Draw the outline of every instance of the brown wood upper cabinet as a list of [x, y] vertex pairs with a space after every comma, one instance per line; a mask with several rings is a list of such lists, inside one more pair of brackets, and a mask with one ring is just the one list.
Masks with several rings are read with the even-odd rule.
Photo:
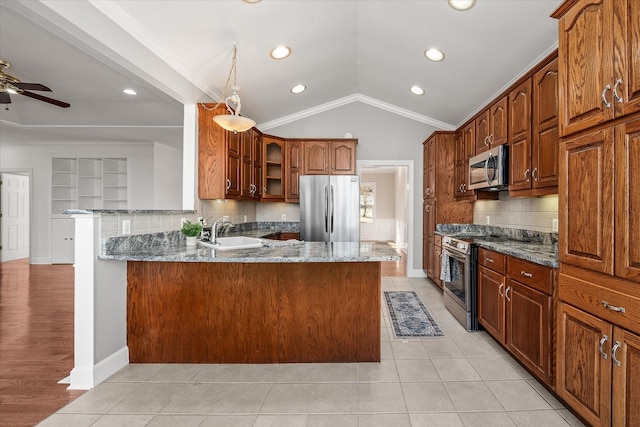
[[539, 196], [551, 194], [557, 194], [558, 176], [558, 157], [559, 141], [557, 125], [558, 121], [558, 98], [557, 91], [558, 67], [557, 58], [554, 53], [549, 59], [547, 64], [539, 70], [529, 79], [511, 92], [509, 99], [514, 101], [510, 104], [512, 109], [510, 118], [511, 122], [510, 135], [511, 144], [510, 159], [510, 196], [514, 197], [527, 196]]
[[253, 128], [245, 132], [239, 133], [241, 144], [241, 165], [241, 197], [247, 199], [261, 199], [263, 190], [262, 182], [263, 178], [262, 173], [262, 161], [263, 157], [262, 136], [260, 132]]
[[299, 140], [285, 140], [285, 167], [287, 172], [286, 179], [285, 201], [290, 202], [298, 202], [300, 197], [299, 186], [299, 178], [303, 171], [303, 143]]
[[475, 120], [476, 130], [475, 155], [488, 150], [493, 146], [503, 144], [507, 142], [507, 131], [508, 123], [507, 119], [508, 101], [507, 96], [505, 96], [493, 104]]
[[468, 189], [468, 160], [475, 155], [476, 141], [476, 123], [473, 121], [468, 124], [456, 135], [455, 142], [455, 169], [454, 192], [456, 199], [461, 200], [474, 200], [476, 191]]
[[325, 174], [342, 175], [351, 175], [355, 174], [356, 149], [357, 139], [346, 139], [342, 140], [305, 140], [303, 144], [304, 166], [304, 175], [321, 175]]
[[621, 116], [640, 111], [640, 55], [638, 49], [640, 45], [640, 3], [636, 0], [577, 0], [565, 2], [552, 16], [559, 19], [560, 83], [559, 100], [562, 107], [560, 114], [560, 136], [565, 136]]
[[284, 201], [285, 196], [284, 189], [284, 161], [285, 143], [284, 139], [266, 135], [263, 135], [263, 156], [264, 160], [263, 177], [263, 189], [262, 200], [275, 201]]
[[214, 124], [212, 120], [215, 115], [226, 113], [226, 106], [220, 106], [214, 108], [216, 104], [198, 104], [198, 197], [202, 199], [213, 199], [236, 198], [240, 197], [241, 187], [241, 161], [240, 156], [241, 150], [240, 135], [229, 132]]

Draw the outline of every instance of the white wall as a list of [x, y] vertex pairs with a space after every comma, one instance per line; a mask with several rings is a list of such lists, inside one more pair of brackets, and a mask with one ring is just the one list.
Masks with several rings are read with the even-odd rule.
[[406, 251], [408, 243], [408, 230], [407, 226], [408, 214], [407, 210], [408, 198], [408, 190], [407, 186], [408, 180], [408, 168], [403, 166], [398, 168], [394, 177], [395, 199], [395, 214], [396, 222], [395, 237], [396, 245], [400, 248]]
[[[36, 143], [13, 142], [0, 139], [0, 169], [29, 169], [33, 170], [32, 181], [32, 213], [30, 235], [31, 263], [46, 264], [51, 262], [51, 233], [50, 226], [51, 204], [51, 160], [52, 156], [65, 157], [124, 157], [128, 158], [129, 182], [129, 209], [156, 209], [154, 202], [155, 187], [154, 182], [154, 145], [150, 143], [97, 142], [71, 143]], [[165, 155], [161, 165], [166, 169], [181, 169], [182, 155], [176, 155], [172, 166]], [[172, 206], [179, 207], [181, 203], [179, 197]]]
[[154, 162], [153, 177], [154, 193], [154, 209], [182, 209], [182, 196], [183, 174], [182, 151], [176, 148], [159, 143], [154, 143]]
[[491, 225], [513, 228], [527, 229], [546, 232], [553, 232], [552, 226], [553, 220], [558, 218], [558, 195], [538, 198], [516, 198], [510, 199], [507, 192], [500, 192], [500, 199], [495, 201], [490, 200], [476, 201], [474, 205], [474, 224], [486, 224], [487, 216]]
[[364, 104], [356, 102], [284, 125], [263, 131], [269, 134], [292, 138], [343, 138], [347, 132], [358, 138], [357, 160], [414, 160], [413, 217], [413, 269], [422, 271], [422, 172], [422, 142], [437, 129], [431, 126]]
[[396, 209], [395, 181], [395, 174], [391, 173], [366, 173], [362, 172], [360, 177], [361, 183], [370, 182], [375, 183], [374, 216], [373, 224], [363, 223], [360, 224], [361, 236], [361, 240], [373, 240], [386, 241], [391, 240], [395, 241], [396, 218], [395, 207]]

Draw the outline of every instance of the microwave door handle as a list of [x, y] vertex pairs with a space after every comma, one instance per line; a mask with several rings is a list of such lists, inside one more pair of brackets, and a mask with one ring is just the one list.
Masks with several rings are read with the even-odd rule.
[[492, 180], [489, 177], [488, 169], [490, 158], [491, 160], [491, 156], [489, 156], [485, 161], [484, 169], [485, 173], [486, 182], [490, 185]]

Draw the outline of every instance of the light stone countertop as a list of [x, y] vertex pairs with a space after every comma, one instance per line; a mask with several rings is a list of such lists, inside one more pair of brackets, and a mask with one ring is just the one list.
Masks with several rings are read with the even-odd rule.
[[[377, 242], [337, 242], [333, 243], [319, 242], [302, 242], [297, 245], [290, 245], [274, 247], [265, 246], [258, 248], [231, 250], [222, 251], [203, 246], [199, 244], [194, 247], [187, 247], [183, 240], [177, 243], [117, 250], [98, 255], [100, 260], [148, 261], [157, 262], [167, 261], [172, 262], [232, 262], [255, 263], [328, 262], [364, 262], [397, 261], [401, 259], [400, 255], [387, 243]], [[269, 245], [275, 241], [266, 241]]]

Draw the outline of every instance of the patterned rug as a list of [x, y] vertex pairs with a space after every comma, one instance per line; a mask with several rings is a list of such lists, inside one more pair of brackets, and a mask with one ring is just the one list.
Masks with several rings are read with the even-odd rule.
[[384, 295], [393, 325], [394, 336], [397, 338], [403, 338], [412, 337], [416, 338], [425, 337], [444, 336], [444, 334], [432, 317], [418, 296], [416, 292], [410, 291], [385, 291]]

